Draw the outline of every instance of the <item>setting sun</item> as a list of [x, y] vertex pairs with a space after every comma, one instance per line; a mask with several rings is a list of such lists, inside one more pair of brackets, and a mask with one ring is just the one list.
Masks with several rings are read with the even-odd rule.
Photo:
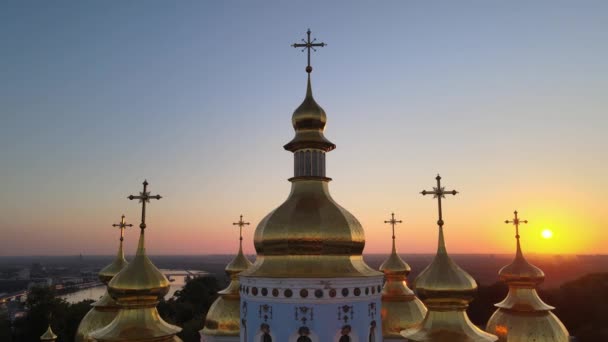
[[543, 238], [548, 239], [552, 238], [553, 237], [553, 233], [552, 231], [548, 229], [544, 229], [541, 234]]

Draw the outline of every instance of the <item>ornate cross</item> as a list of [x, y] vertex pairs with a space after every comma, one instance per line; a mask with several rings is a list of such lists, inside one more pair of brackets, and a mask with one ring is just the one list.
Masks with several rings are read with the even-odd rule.
[[395, 214], [393, 213], [391, 213], [391, 219], [383, 222], [392, 226], [392, 239], [395, 240], [395, 225], [403, 222], [400, 220], [396, 220], [395, 218]]
[[145, 218], [146, 210], [146, 203], [150, 203], [150, 199], [154, 199], [159, 200], [162, 198], [160, 195], [150, 195], [150, 193], [147, 189], [148, 183], [146, 179], [143, 183], [143, 191], [138, 194], [140, 195], [136, 196], [132, 195], [126, 197], [131, 200], [135, 199], [139, 199], [139, 203], [142, 203], [142, 211], [140, 227], [142, 230], [146, 228]]
[[443, 226], [444, 222], [442, 218], [442, 206], [441, 199], [444, 198], [446, 194], [456, 195], [458, 192], [455, 190], [445, 190], [445, 187], [442, 187], [440, 182], [442, 177], [438, 174], [436, 178], [437, 182], [437, 187], [433, 187], [432, 191], [423, 190], [421, 193], [423, 195], [433, 195], [433, 198], [437, 198], [438, 202], [438, 214], [439, 218], [437, 224], [441, 227]]
[[127, 227], [131, 227], [134, 225], [130, 224], [127, 224], [125, 220], [125, 215], [123, 214], [121, 218], [121, 222], [118, 224], [114, 224], [111, 226], [115, 227], [119, 227], [120, 231], [120, 241], [123, 241], [124, 237], [124, 231]]
[[515, 209], [514, 213], [514, 217], [513, 220], [505, 220], [505, 223], [508, 224], [512, 224], [515, 226], [516, 230], [516, 238], [518, 239], [520, 238], [519, 231], [519, 225], [520, 223], [524, 223], [526, 224], [529, 222], [526, 220], [522, 220], [519, 218], [518, 217], [518, 213]]
[[323, 47], [327, 45], [327, 44], [322, 42], [320, 43], [315, 43], [316, 39], [315, 37], [311, 42], [311, 32], [309, 28], [306, 33], [307, 33], [307, 40], [301, 39], [303, 43], [296, 43], [292, 44], [292, 47], [297, 48], [303, 48], [302, 51], [307, 50], [307, 58], [308, 64], [306, 68], [306, 72], [310, 74], [312, 71], [311, 62], [311, 50], [316, 51], [315, 47]]
[[248, 222], [244, 222], [243, 219], [243, 215], [240, 215], [240, 218], [238, 222], [233, 223], [233, 225], [235, 225], [239, 226], [239, 238], [241, 242], [243, 240], [242, 235], [242, 228], [246, 225], [250, 225], [250, 223]]

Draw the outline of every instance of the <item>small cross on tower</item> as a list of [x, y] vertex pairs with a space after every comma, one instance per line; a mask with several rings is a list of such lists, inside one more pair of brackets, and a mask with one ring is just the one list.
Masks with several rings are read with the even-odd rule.
[[445, 190], [445, 187], [442, 187], [440, 182], [442, 177], [438, 174], [436, 178], [437, 182], [437, 187], [433, 187], [432, 191], [423, 190], [421, 193], [423, 195], [433, 195], [433, 198], [437, 198], [438, 202], [438, 219], [437, 223], [440, 228], [443, 227], [444, 222], [442, 218], [442, 204], [441, 199], [444, 198], [446, 194], [456, 195], [458, 192], [455, 190]]
[[242, 228], [247, 225], [251, 225], [250, 224], [249, 222], [244, 222], [243, 219], [243, 215], [240, 215], [240, 218], [238, 222], [233, 223], [233, 225], [235, 225], [239, 226], [239, 240], [241, 241], [243, 240], [242, 235]]
[[118, 227], [120, 230], [120, 241], [123, 241], [124, 239], [124, 231], [127, 227], [131, 227], [134, 225], [130, 224], [127, 224], [125, 220], [125, 215], [123, 214], [121, 218], [121, 222], [119, 224], [115, 224], [111, 225], [114, 227]]
[[311, 40], [311, 32], [309, 28], [306, 33], [307, 33], [307, 40], [301, 39], [303, 43], [296, 43], [292, 44], [292, 47], [297, 48], [303, 48], [302, 51], [307, 50], [307, 58], [308, 64], [306, 68], [306, 72], [310, 74], [312, 72], [311, 59], [311, 50], [316, 51], [315, 47], [323, 47], [327, 45], [327, 44], [323, 42], [319, 43], [315, 43], [316, 39]]
[[391, 213], [391, 219], [383, 222], [392, 226], [392, 239], [395, 240], [395, 225], [403, 222], [401, 221], [403, 220], [396, 220], [395, 218], [395, 214], [393, 213]]
[[150, 199], [154, 199], [159, 200], [162, 198], [160, 195], [150, 195], [150, 193], [147, 189], [148, 183], [146, 179], [143, 183], [143, 191], [138, 194], [140, 195], [136, 196], [132, 195], [126, 197], [131, 200], [135, 199], [139, 199], [139, 203], [142, 203], [142, 211], [140, 227], [142, 231], [146, 228], [145, 218], [146, 210], [146, 203], [150, 203]]
[[519, 231], [519, 224], [522, 223], [526, 224], [529, 222], [526, 220], [522, 220], [518, 217], [518, 213], [516, 209], [514, 212], [514, 216], [513, 220], [505, 220], [505, 223], [508, 224], [512, 224], [515, 226], [516, 230], [516, 239], [518, 239], [520, 238]]

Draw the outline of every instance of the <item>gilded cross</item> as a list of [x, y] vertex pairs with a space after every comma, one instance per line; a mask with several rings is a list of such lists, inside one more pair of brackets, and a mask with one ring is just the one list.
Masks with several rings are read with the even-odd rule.
[[241, 242], [243, 240], [242, 235], [242, 228], [247, 225], [251, 225], [250, 224], [249, 222], [244, 222], [243, 219], [243, 215], [240, 215], [240, 218], [238, 222], [233, 223], [233, 225], [235, 225], [239, 226], [239, 238]]
[[148, 183], [146, 179], [143, 183], [143, 191], [138, 194], [140, 195], [137, 196], [131, 195], [126, 198], [131, 199], [129, 200], [138, 199], [140, 204], [141, 202], [142, 204], [142, 211], [140, 227], [142, 230], [146, 228], [145, 218], [146, 210], [146, 203], [150, 203], [150, 199], [154, 199], [159, 200], [162, 198], [160, 195], [150, 195], [150, 193], [147, 189]]
[[125, 215], [123, 214], [121, 218], [121, 222], [119, 224], [115, 224], [111, 225], [114, 227], [118, 227], [120, 230], [120, 241], [123, 241], [124, 237], [124, 231], [127, 227], [131, 227], [134, 225], [130, 224], [127, 224], [125, 220]]
[[445, 187], [441, 187], [441, 178], [439, 173], [436, 178], [437, 182], [437, 187], [433, 187], [432, 191], [423, 190], [421, 193], [423, 195], [433, 195], [433, 198], [437, 198], [438, 202], [438, 214], [439, 218], [437, 224], [441, 227], [443, 226], [444, 222], [442, 218], [442, 204], [441, 199], [444, 198], [446, 194], [456, 195], [458, 192], [455, 190], [445, 190]]
[[308, 64], [306, 68], [306, 73], [311, 73], [312, 71], [311, 60], [311, 50], [316, 51], [315, 47], [323, 47], [327, 45], [327, 44], [323, 42], [319, 43], [314, 43], [316, 42], [316, 38], [315, 38], [311, 40], [311, 32], [309, 28], [306, 33], [307, 33], [307, 40], [301, 39], [303, 43], [296, 43], [292, 44], [292, 47], [297, 48], [303, 48], [302, 51], [307, 50], [307, 58]]
[[513, 220], [505, 220], [505, 223], [508, 224], [512, 224], [515, 226], [516, 230], [516, 238], [518, 239], [520, 238], [519, 231], [519, 225], [520, 223], [524, 223], [526, 224], [529, 222], [526, 220], [522, 220], [518, 217], [518, 213], [515, 209], [514, 213], [514, 217]]
[[391, 219], [383, 222], [392, 226], [392, 239], [395, 240], [395, 225], [403, 222], [401, 221], [403, 220], [396, 220], [395, 218], [395, 214], [393, 213], [391, 213]]

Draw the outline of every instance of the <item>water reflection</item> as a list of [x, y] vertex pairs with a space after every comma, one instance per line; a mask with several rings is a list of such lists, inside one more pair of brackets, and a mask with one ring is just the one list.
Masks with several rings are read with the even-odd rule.
[[[105, 285], [100, 285], [100, 286], [84, 289], [61, 296], [61, 298], [72, 304], [91, 299], [96, 301], [103, 296], [105, 289]], [[165, 298], [166, 299], [170, 299], [176, 291], [182, 289], [186, 282], [187, 275], [185, 271], [181, 270], [169, 270], [164, 269], [160, 270], [165, 274], [170, 274], [171, 286]], [[207, 274], [203, 271], [190, 270], [191, 273], [198, 275]]]

